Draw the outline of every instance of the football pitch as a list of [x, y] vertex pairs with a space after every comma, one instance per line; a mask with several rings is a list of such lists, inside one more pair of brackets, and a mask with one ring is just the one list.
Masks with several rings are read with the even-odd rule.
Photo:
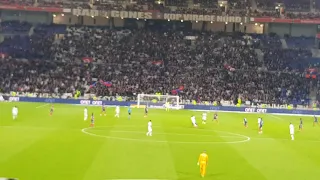
[[[38, 103], [4, 102], [0, 104], [0, 177], [10, 177], [22, 180], [140, 180], [195, 180], [199, 179], [224, 180], [320, 180], [320, 126], [313, 127], [313, 117], [302, 117], [304, 121], [304, 131], [298, 132], [299, 116], [278, 116], [265, 114], [219, 113], [219, 123], [212, 121], [213, 113], [209, 111], [207, 124], [201, 124], [201, 111], [173, 110], [169, 112], [159, 109], [149, 109], [149, 116], [145, 118], [143, 109], [132, 109], [132, 115], [129, 121], [126, 108], [121, 108], [120, 118], [114, 118], [114, 108], [108, 107], [106, 116], [100, 116], [101, 107], [88, 107], [89, 117], [93, 112], [95, 116], [95, 128], [89, 128], [90, 120], [84, 121], [83, 114], [84, 106], [56, 104], [53, 116], [49, 116], [50, 104]], [[201, 178], [197, 164], [198, 155], [206, 149], [209, 159], [206, 176]], [[296, 132], [294, 141], [290, 141], [289, 128], [289, 121], [295, 125]], [[148, 119], [153, 121], [153, 137], [146, 137]], [[257, 119], [260, 115], [264, 120], [263, 134], [258, 134], [258, 128]], [[12, 120], [11, 110], [14, 105], [18, 105], [19, 115], [17, 120]], [[191, 127], [190, 115], [196, 115], [198, 128]], [[246, 116], [249, 128], [244, 128], [243, 120]]]

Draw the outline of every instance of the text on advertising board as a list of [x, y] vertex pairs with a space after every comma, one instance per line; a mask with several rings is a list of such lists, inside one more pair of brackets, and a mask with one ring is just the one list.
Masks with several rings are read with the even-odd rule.
[[223, 16], [209, 15], [187, 14], [166, 13], [162, 14], [163, 13], [157, 13], [157, 15], [155, 15], [151, 12], [128, 11], [118, 11], [114, 10], [108, 11], [103, 11], [87, 9], [72, 9], [72, 14], [78, 16], [90, 16], [94, 17], [99, 16], [109, 17], [120, 18], [128, 18], [149, 19], [154, 19], [152, 18], [161, 19], [179, 20], [190, 21], [202, 21], [223, 22], [234, 22], [239, 23], [243, 21], [244, 20], [240, 17], [236, 16]]
[[107, 17], [124, 18], [131, 18], [148, 19], [152, 19], [152, 12], [148, 12], [130, 11], [118, 11], [114, 10], [107, 12], [109, 11], [103, 11], [87, 9], [72, 9], [72, 14], [78, 16], [94, 16], [92, 17], [100, 16]]
[[164, 13], [164, 19], [176, 20], [193, 21], [205, 21], [222, 22], [235, 22], [239, 23], [242, 22], [242, 18], [237, 16], [223, 16], [207, 15], [189, 14], [180, 14]]
[[263, 113], [267, 113], [267, 109], [251, 108], [245, 108], [245, 112], [254, 112]]
[[148, 19], [152, 19], [152, 13], [150, 12], [145, 12], [129, 11], [110, 11], [110, 15], [111, 17], [122, 18], [131, 18]]
[[19, 101], [19, 97], [9, 97], [9, 102], [18, 102]]

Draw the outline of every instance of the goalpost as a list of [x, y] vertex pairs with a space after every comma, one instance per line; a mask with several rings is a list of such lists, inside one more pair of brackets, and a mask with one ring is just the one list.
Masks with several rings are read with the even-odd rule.
[[180, 103], [179, 100], [180, 102], [179, 96], [168, 95], [164, 95], [146, 94], [138, 94], [137, 99], [137, 106], [138, 108], [147, 106], [151, 108], [165, 108], [166, 103], [169, 103], [170, 105], [170, 109], [180, 109], [181, 107], [179, 103]]

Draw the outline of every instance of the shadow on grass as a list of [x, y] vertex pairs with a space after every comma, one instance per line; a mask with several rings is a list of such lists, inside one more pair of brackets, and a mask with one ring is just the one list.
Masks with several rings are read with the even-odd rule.
[[178, 180], [190, 180], [205, 179], [214, 179], [218, 177], [222, 176], [226, 173], [218, 172], [220, 173], [210, 173], [206, 174], [206, 175], [203, 179], [200, 175], [200, 173], [195, 173], [197, 174], [193, 173], [181, 172], [177, 172], [180, 177], [179, 176]]

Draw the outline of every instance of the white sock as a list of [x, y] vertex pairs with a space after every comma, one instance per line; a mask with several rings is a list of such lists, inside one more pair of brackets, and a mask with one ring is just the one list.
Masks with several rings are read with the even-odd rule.
[[291, 135], [291, 139], [294, 140], [294, 135]]

